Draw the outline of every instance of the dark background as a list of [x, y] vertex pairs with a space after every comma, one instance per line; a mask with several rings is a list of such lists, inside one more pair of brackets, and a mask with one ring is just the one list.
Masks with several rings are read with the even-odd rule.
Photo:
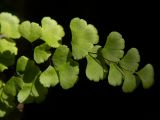
[[122, 93], [121, 87], [113, 87], [107, 84], [107, 79], [102, 81], [98, 83], [91, 82], [86, 78], [85, 73], [86, 61], [81, 59], [80, 64], [80, 70], [79, 81], [73, 88], [66, 91], [61, 89], [59, 85], [54, 88], [50, 89], [46, 99], [43, 103], [39, 104], [32, 104], [26, 105], [24, 111], [23, 116], [23, 120], [28, 120], [34, 117], [40, 118], [43, 117], [46, 119], [57, 117], [75, 118], [72, 116], [76, 115], [83, 118], [87, 115], [91, 117], [98, 116], [100, 119], [104, 117], [104, 118], [122, 116], [129, 115], [132, 117], [140, 115], [148, 117], [152, 117], [157, 116], [160, 112], [160, 95], [159, 56], [159, 20], [158, 16], [159, 12], [158, 3], [144, 1], [146, 2], [130, 1], [129, 2], [123, 1], [118, 2], [114, 0], [110, 1], [92, 0], [80, 0], [76, 1], [62, 0], [19, 0], [0, 0], [0, 12], [5, 11], [11, 12], [17, 15], [23, 20], [27, 20], [34, 21], [40, 23], [41, 19], [45, 16], [49, 16], [56, 20], [64, 27], [66, 35], [63, 40], [64, 44], [70, 45], [71, 39], [71, 35], [69, 27], [70, 20], [75, 17], [79, 17], [85, 19], [89, 23], [94, 25], [98, 30], [100, 38], [99, 44], [103, 46], [105, 43], [107, 35], [112, 31], [117, 31], [121, 33], [125, 39], [126, 45], [125, 51], [132, 47], [136, 47], [139, 51], [141, 56], [141, 60], [140, 67], [143, 67], [145, 64], [150, 63], [154, 65], [155, 71], [155, 83], [151, 89], [144, 90], [141, 85], [132, 93], [128, 94]]

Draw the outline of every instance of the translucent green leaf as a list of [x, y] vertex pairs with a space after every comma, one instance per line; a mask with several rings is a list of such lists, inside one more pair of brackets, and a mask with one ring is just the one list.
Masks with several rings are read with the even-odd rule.
[[20, 103], [25, 102], [26, 99], [28, 98], [32, 91], [32, 87], [33, 87], [35, 82], [38, 78], [40, 74], [40, 70], [38, 66], [36, 66], [34, 62], [31, 60], [29, 60], [26, 67], [23, 78], [24, 83], [21, 90], [19, 91], [18, 96], [18, 100]]
[[13, 65], [15, 61], [15, 55], [11, 54], [10, 51], [6, 51], [2, 53], [0, 53], [0, 62], [2, 69], [0, 67], [0, 72], [2, 70], [3, 72], [3, 70], [8, 68], [8, 67]]
[[15, 98], [15, 97], [8, 95], [5, 90], [5, 86], [4, 84], [3, 88], [0, 89], [0, 104], [2, 101], [3, 104], [9, 108], [13, 108], [15, 105], [15, 100], [14, 102]]
[[7, 80], [6, 86], [5, 84], [4, 91], [8, 94], [14, 96], [16, 95], [16, 87], [13, 79], [11, 78], [8, 82]]
[[33, 88], [32, 86], [32, 91], [31, 96], [35, 102], [36, 101], [38, 103], [42, 102], [46, 97], [47, 93], [48, 93], [48, 89], [41, 85], [39, 79], [37, 79], [34, 83]]
[[105, 65], [103, 65], [99, 59], [93, 57], [93, 56], [88, 55], [86, 56], [87, 60], [86, 75], [88, 79], [93, 80], [93, 81], [98, 82], [100, 80], [104, 79], [106, 77], [107, 69]]
[[36, 101], [38, 103], [42, 102], [45, 98], [47, 93], [48, 93], [48, 89], [42, 86], [39, 81], [39, 78], [36, 79], [36, 80], [31, 83], [26, 83], [24, 84], [24, 88], [27, 87], [29, 88], [27, 88], [28, 90], [28, 94], [27, 92], [26, 96], [22, 102], [28, 103], [32, 103]]
[[27, 85], [25, 84], [21, 90], [19, 92], [17, 96], [18, 97], [18, 101], [21, 103], [23, 103], [29, 96], [31, 92], [31, 85]]
[[4, 88], [5, 87], [1, 88], [0, 95], [1, 99], [0, 97], [1, 101], [7, 100], [5, 99], [8, 99], [8, 95], [4, 92]]
[[29, 59], [27, 57], [23, 56], [21, 56], [17, 61], [16, 70], [17, 72], [22, 74], [22, 72], [23, 74], [25, 70]]
[[103, 49], [102, 50], [102, 54], [104, 58], [110, 61], [117, 62], [121, 59], [119, 58], [122, 58], [124, 54], [124, 51], [123, 50], [125, 46], [125, 42], [124, 39], [123, 39], [121, 34], [117, 32], [112, 32], [108, 35], [106, 43]]
[[56, 68], [56, 69], [65, 63], [69, 62], [70, 58], [71, 58], [71, 54], [69, 48], [67, 46], [63, 45], [58, 48], [56, 50], [52, 58], [53, 63]]
[[56, 48], [60, 46], [60, 43], [65, 34], [62, 26], [58, 24], [57, 23], [57, 22], [49, 17], [44, 17], [41, 22], [42, 24], [42, 34], [41, 39], [45, 41], [48, 45], [54, 48]]
[[2, 80], [0, 80], [0, 90], [2, 88], [4, 83], [3, 84]]
[[0, 72], [2, 72], [6, 69], [7, 69], [9, 68], [1, 63], [0, 64]]
[[[35, 82], [33, 82], [30, 95], [33, 97], [38, 97], [39, 95], [38, 91], [37, 91]], [[36, 79], [36, 81], [37, 81], [37, 80]]]
[[[76, 83], [78, 79], [79, 68], [78, 67], [78, 63], [74, 62], [72, 63], [68, 63], [64, 64], [60, 67], [59, 68], [59, 73], [60, 85], [61, 85], [63, 89], [68, 89], [74, 86], [75, 82]], [[71, 65], [72, 64], [74, 65]]]
[[138, 68], [140, 60], [140, 56], [138, 50], [135, 48], [131, 48], [127, 53], [119, 62], [120, 66], [126, 70], [127, 70], [131, 72], [135, 72]]
[[40, 38], [41, 34], [41, 28], [38, 23], [32, 22], [31, 24], [29, 21], [25, 21], [21, 23], [19, 27], [19, 30], [22, 36], [31, 42], [33, 42], [38, 39]]
[[17, 55], [17, 50], [18, 52], [15, 42], [4, 39], [0, 39], [0, 72], [2, 72], [6, 69], [8, 69], [8, 67], [14, 64], [15, 60], [15, 55]]
[[74, 59], [81, 59], [85, 57], [87, 54], [88, 56], [88, 52], [92, 50], [91, 49], [94, 47], [94, 44], [97, 44], [99, 40], [99, 38], [97, 30], [93, 25], [89, 24], [84, 20], [79, 18], [75, 18], [71, 20], [70, 27], [72, 34], [72, 51]]
[[2, 118], [6, 115], [7, 111], [7, 110], [4, 104], [3, 103], [2, 104], [0, 100], [0, 118]]
[[18, 77], [13, 77], [15, 76], [11, 77], [11, 79], [6, 82], [8, 83], [6, 83], [4, 88], [4, 92], [11, 96], [16, 96], [17, 93], [20, 88], [22, 87], [23, 83], [22, 78]]
[[63, 45], [59, 47], [58, 47], [55, 52], [52, 59], [53, 61], [53, 63], [55, 67], [58, 72], [58, 73], [60, 84], [61, 85], [63, 89], [68, 89], [72, 87], [73, 87], [76, 82], [78, 78], [79, 69], [78, 62], [73, 61], [71, 57], [71, 54], [68, 47], [64, 45]]
[[124, 78], [125, 76], [122, 88], [123, 92], [128, 93], [133, 92], [135, 89], [137, 85], [136, 84], [136, 78], [131, 72], [127, 72], [126, 70], [125, 74]]
[[5, 116], [6, 115], [6, 111], [0, 108], [0, 118]]
[[44, 87], [48, 87], [57, 85], [59, 82], [59, 80], [56, 72], [54, 68], [53, 66], [52, 68], [51, 64], [40, 76], [40, 82]]
[[146, 66], [136, 73], [138, 75], [142, 82], [143, 88], [147, 89], [148, 88], [149, 88], [153, 85], [154, 81], [154, 69], [152, 65], [151, 64], [147, 64]]
[[95, 45], [89, 52], [89, 54], [96, 58], [100, 53], [99, 54], [99, 50], [101, 49], [101, 46], [99, 45]]
[[19, 19], [15, 16], [11, 14], [6, 12], [2, 12], [1, 14], [0, 12], [0, 33], [1, 33], [5, 36], [11, 38], [19, 38], [20, 36], [19, 29], [18, 31], [19, 23]]
[[41, 45], [36, 47], [34, 51], [34, 60], [37, 61], [35, 62], [39, 64], [45, 62], [47, 59], [48, 61], [48, 59], [51, 55], [51, 54], [50, 50], [49, 52], [50, 48], [47, 44], [43, 44]]
[[108, 83], [113, 86], [118, 86], [122, 84], [122, 73], [116, 68], [119, 67], [115, 65], [117, 64], [110, 64], [110, 68], [108, 78]]
[[2, 87], [0, 87], [0, 98], [1, 100], [1, 95], [3, 91], [3, 82], [0, 83], [2, 83]]
[[15, 55], [17, 55], [18, 50], [14, 41], [4, 39], [0, 39], [0, 72], [2, 72], [6, 69], [8, 69], [8, 67], [14, 64], [15, 60]]
[[34, 62], [31, 60], [29, 60], [27, 64], [26, 69], [24, 73], [23, 79], [25, 83], [30, 83], [36, 80], [39, 74], [40, 74], [40, 70], [38, 66], [36, 66]]
[[9, 52], [15, 55], [17, 55], [18, 51], [17, 46], [16, 48], [16, 43], [14, 41], [10, 41], [5, 39], [0, 39], [0, 53], [2, 53], [6, 51], [11, 51]]

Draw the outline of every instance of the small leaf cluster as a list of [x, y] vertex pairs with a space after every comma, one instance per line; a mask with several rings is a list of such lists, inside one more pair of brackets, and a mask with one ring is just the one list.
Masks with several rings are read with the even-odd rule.
[[[121, 34], [115, 31], [111, 32], [108, 36], [106, 40], [106, 44], [103, 46], [98, 45], [99, 39], [98, 31], [92, 24], [88, 24], [85, 20], [78, 18], [73, 18], [70, 23], [70, 28], [72, 35], [71, 44], [71, 48], [63, 44], [63, 38], [65, 34], [63, 27], [57, 23], [57, 21], [49, 17], [44, 17], [41, 21], [41, 26], [38, 23], [27, 21], [20, 22], [19, 18], [11, 14], [12, 13], [2, 12], [0, 15], [0, 117], [4, 117], [11, 110], [16, 108], [17, 104], [22, 103], [30, 103], [35, 102], [39, 103], [44, 100], [48, 92], [48, 88], [56, 86], [58, 84], [64, 89], [68, 89], [73, 87], [77, 83], [78, 79], [79, 69], [79, 65], [78, 60], [85, 59], [87, 60], [86, 70], [85, 68], [86, 77], [90, 80], [95, 82], [99, 82], [101, 80], [108, 80], [108, 83], [113, 86], [118, 86], [122, 85], [122, 92], [129, 93], [134, 91], [138, 85], [137, 85], [140, 81], [145, 89], [149, 88], [153, 85], [154, 81], [154, 70], [152, 65], [150, 64], [145, 65], [142, 69], [138, 70], [140, 59], [139, 51], [135, 48], [130, 48], [126, 54], [124, 52], [125, 42]], [[19, 39], [23, 38], [32, 44], [39, 39], [44, 42], [38, 45], [34, 48], [33, 59], [29, 58], [25, 55], [18, 56], [18, 52], [19, 50], [16, 44]], [[6, 81], [3, 76], [6, 71], [12, 68], [12, 66], [16, 66], [14, 72], [15, 74]], [[47, 61], [51, 62], [44, 71], [39, 66]]]

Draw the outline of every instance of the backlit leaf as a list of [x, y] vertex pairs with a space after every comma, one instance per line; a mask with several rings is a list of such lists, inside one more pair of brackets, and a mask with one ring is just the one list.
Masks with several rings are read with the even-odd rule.
[[27, 85], [25, 84], [21, 90], [19, 92], [17, 98], [18, 96], [18, 100], [21, 104], [22, 103], [27, 99], [31, 92], [31, 85]]
[[15, 42], [6, 40], [7, 39], [0, 39], [0, 72], [2, 72], [6, 69], [8, 69], [8, 67], [13, 65], [15, 61], [15, 55], [17, 55], [17, 50], [18, 52]]
[[140, 60], [140, 56], [138, 50], [135, 48], [131, 48], [127, 53], [119, 62], [120, 66], [126, 70], [127, 70], [131, 72], [135, 72], [138, 68]]
[[75, 18], [71, 20], [70, 27], [72, 34], [72, 52], [74, 59], [81, 59], [85, 57], [85, 56], [89, 54], [88, 53], [94, 46], [94, 44], [97, 44], [99, 40], [99, 38], [97, 30], [93, 25], [89, 24], [84, 20], [79, 18]]
[[32, 60], [29, 60], [27, 64], [26, 69], [24, 73], [23, 79], [25, 83], [30, 83], [36, 80], [39, 74], [40, 74], [40, 70], [38, 66], [36, 65], [35, 64]]
[[117, 67], [119, 67], [115, 65], [117, 64], [110, 64], [110, 66], [108, 78], [108, 83], [113, 86], [118, 86], [122, 84], [122, 74], [118, 69]]
[[98, 82], [99, 80], [103, 80], [106, 76], [107, 71], [108, 72], [107, 68], [103, 59], [102, 60], [100, 56], [97, 55], [99, 54], [98, 51], [101, 47], [102, 46], [97, 45], [96, 46], [95, 45], [89, 53], [90, 54], [86, 56], [87, 61], [86, 74], [86, 75], [89, 80], [94, 80], [92, 81]]
[[40, 38], [41, 34], [41, 28], [38, 23], [32, 22], [31, 24], [30, 21], [25, 21], [21, 23], [19, 27], [19, 30], [22, 36], [28, 40], [28, 41], [33, 42], [36, 40]]
[[5, 94], [6, 92], [8, 95], [15, 96], [16, 96], [17, 93], [20, 88], [22, 87], [23, 83], [22, 78], [18, 77], [14, 77], [14, 75], [10, 80], [9, 79], [5, 85], [4, 90]]
[[27, 57], [23, 56], [21, 56], [17, 61], [16, 70], [17, 72], [22, 74], [22, 72], [23, 74], [25, 70], [29, 59]]
[[32, 87], [33, 87], [35, 82], [38, 78], [40, 74], [40, 70], [38, 66], [36, 66], [34, 62], [31, 60], [29, 60], [26, 67], [24, 74], [23, 79], [24, 82], [21, 90], [19, 91], [18, 96], [18, 101], [21, 103], [25, 102], [25, 101], [30, 95], [32, 91]]
[[37, 46], [34, 51], [34, 60], [37, 61], [35, 62], [39, 64], [45, 62], [47, 60], [49, 60], [47, 59], [51, 56], [51, 52], [49, 51], [50, 47], [46, 44], [42, 44], [38, 46]]
[[40, 83], [45, 87], [55, 86], [55, 85], [59, 83], [58, 77], [56, 72], [54, 68], [55, 67], [49, 66], [40, 76]]
[[7, 113], [7, 109], [5, 105], [3, 103], [2, 104], [0, 100], [0, 118], [4, 117]]
[[35, 102], [39, 103], [43, 101], [45, 98], [48, 92], [48, 89], [44, 87], [40, 84], [39, 78], [37, 78], [36, 81], [33, 82], [30, 94], [26, 100], [25, 103], [31, 103]]
[[0, 81], [0, 88], [4, 87], [3, 86], [3, 83], [1, 79]]
[[6, 115], [6, 111], [0, 108], [0, 118], [5, 116]]
[[[37, 92], [33, 92], [33, 91], [32, 89], [32, 93], [37, 93], [37, 95], [33, 94], [35, 101], [38, 103], [43, 102], [41, 101], [45, 100], [46, 96], [48, 92], [48, 89], [46, 88], [42, 85], [41, 84], [39, 80], [40, 79], [37, 79], [34, 84], [35, 89], [33, 89]], [[35, 96], [36, 96], [36, 97], [35, 98]]]
[[2, 72], [6, 69], [7, 69], [9, 68], [1, 63], [0, 64], [0, 72]]
[[138, 75], [142, 82], [143, 88], [147, 89], [148, 88], [149, 88], [153, 85], [154, 81], [154, 69], [152, 65], [151, 64], [147, 64], [147, 65], [136, 73]]
[[62, 26], [58, 24], [57, 23], [57, 22], [49, 17], [44, 17], [41, 22], [42, 24], [42, 34], [41, 39], [45, 41], [48, 45], [54, 48], [56, 48], [60, 46], [60, 43], [65, 34]]
[[104, 67], [101, 62], [99, 62], [101, 61], [93, 57], [88, 55], [86, 58], [87, 58], [87, 62], [86, 73], [87, 78], [96, 82], [98, 82], [100, 80], [104, 79], [106, 75], [106, 71], [107, 72], [105, 65]]
[[110, 61], [117, 62], [121, 59], [119, 58], [122, 58], [124, 54], [124, 51], [123, 50], [125, 46], [125, 42], [124, 39], [123, 39], [121, 34], [117, 32], [112, 32], [108, 35], [106, 43], [103, 49], [102, 50], [102, 54], [104, 58]]
[[127, 72], [126, 70], [125, 75], [125, 76], [122, 88], [123, 92], [128, 93], [133, 92], [135, 89], [137, 85], [136, 84], [136, 79], [134, 75], [130, 72]]
[[0, 53], [2, 53], [6, 51], [11, 51], [9, 52], [15, 55], [17, 55], [18, 50], [16, 46], [16, 43], [14, 41], [10, 41], [5, 39], [0, 39]]
[[3, 13], [0, 13], [0, 33], [1, 33], [5, 36], [11, 38], [19, 38], [20, 36], [19, 29], [18, 31], [19, 23], [19, 19], [15, 16], [10, 13], [5, 12], [1, 12]]
[[63, 89], [68, 89], [72, 87], [73, 87], [76, 82], [78, 78], [79, 68], [78, 63], [72, 60], [71, 55], [71, 54], [68, 47], [64, 45], [63, 45], [59, 47], [58, 47], [55, 52], [52, 59], [53, 63], [55, 67], [58, 72], [58, 73], [60, 84], [61, 85]]

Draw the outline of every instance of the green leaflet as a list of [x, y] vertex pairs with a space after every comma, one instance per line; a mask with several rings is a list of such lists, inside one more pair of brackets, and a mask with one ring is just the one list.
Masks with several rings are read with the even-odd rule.
[[5, 51], [7, 52], [0, 53], [0, 72], [2, 72], [6, 69], [8, 69], [8, 67], [13, 65], [15, 61], [15, 55], [11, 54], [10, 51]]
[[0, 90], [3, 86], [3, 83], [1, 79], [0, 82]]
[[60, 46], [60, 43], [65, 34], [62, 26], [58, 24], [57, 23], [57, 22], [49, 17], [44, 17], [41, 22], [42, 24], [42, 34], [41, 39], [45, 41], [48, 45], [54, 48], [56, 48]]
[[23, 83], [22, 89], [19, 92], [17, 98], [18, 96], [18, 101], [21, 103], [30, 103], [34, 101], [38, 102], [38, 103], [44, 100], [46, 95], [48, 91], [48, 90], [41, 85], [39, 81], [40, 69], [35, 64], [33, 61], [29, 60], [27, 64], [26, 68], [24, 72], [23, 79], [24, 82]]
[[42, 44], [38, 46], [34, 49], [34, 60], [37, 61], [35, 62], [39, 64], [45, 62], [47, 60], [49, 60], [47, 59], [51, 56], [51, 52], [49, 51], [51, 47], [50, 48], [47, 44], [43, 43], [45, 44]]
[[123, 92], [128, 93], [133, 92], [135, 89], [137, 85], [136, 86], [136, 81], [135, 74], [134, 76], [131, 72], [125, 71], [124, 81], [123, 84], [122, 88]]
[[87, 60], [86, 75], [88, 79], [92, 80], [96, 82], [98, 82], [100, 80], [104, 79], [106, 75], [107, 71], [106, 66], [102, 66], [104, 65], [100, 62], [101, 61], [91, 56], [88, 55], [86, 56]]
[[[48, 89], [43, 86], [42, 86], [40, 82], [39, 79], [36, 80], [34, 84], [35, 89], [34, 90], [35, 90], [35, 92], [31, 92], [35, 94], [32, 94], [32, 96], [34, 96], [34, 99], [37, 103], [40, 103], [40, 102], [44, 101], [45, 98], [45, 99], [48, 92]], [[33, 91], [33, 90], [32, 91]], [[36, 93], [36, 94], [35, 93]], [[36, 97], [35, 97], [36, 96]]]
[[10, 38], [20, 38], [20, 34], [18, 29], [19, 25], [19, 19], [15, 16], [11, 14], [6, 12], [2, 12], [1, 14], [0, 12], [0, 33], [2, 33], [5, 37]]
[[32, 91], [32, 86], [33, 88], [34, 83], [39, 76], [40, 74], [40, 69], [35, 64], [33, 61], [29, 60], [27, 64], [26, 69], [25, 68], [23, 79], [24, 83], [21, 90], [19, 92], [17, 98], [18, 96], [18, 101], [21, 103], [26, 102], [24, 101], [28, 98]]
[[[13, 92], [12, 90], [12, 93], [8, 94], [5, 88], [8, 86], [4, 85], [2, 85], [4, 86], [0, 88], [0, 104], [3, 104], [5, 106], [3, 107], [12, 108], [15, 106], [15, 98], [16, 97], [12, 96]], [[13, 86], [12, 85], [12, 87], [13, 87]]]
[[0, 101], [0, 118], [4, 117], [6, 115], [7, 111], [7, 110], [6, 106], [2, 103]]
[[38, 66], [36, 65], [35, 64], [32, 60], [29, 60], [26, 67], [24, 74], [23, 79], [25, 83], [30, 83], [36, 80], [39, 74], [40, 74], [40, 70]]
[[19, 27], [19, 30], [22, 36], [28, 40], [28, 41], [33, 42], [38, 39], [40, 38], [41, 34], [41, 27], [39, 26], [40, 25], [34, 22], [30, 23], [30, 21], [25, 21], [21, 23]]
[[0, 72], [2, 72], [6, 69], [8, 69], [8, 67], [14, 64], [15, 60], [15, 55], [17, 55], [17, 50], [18, 52], [15, 42], [4, 39], [0, 39]]
[[6, 115], [6, 111], [1, 108], [0, 109], [0, 118], [5, 116]]
[[99, 51], [101, 50], [101, 46], [100, 45], [96, 45], [89, 51], [89, 55], [90, 54], [94, 57], [99, 57], [97, 56], [101, 53]]
[[16, 69], [16, 73], [17, 71], [18, 73], [23, 74], [25, 70], [29, 59], [27, 57], [23, 56], [21, 56], [17, 61]]
[[2, 72], [6, 69], [7, 69], [9, 68], [1, 63], [0, 64], [0, 72]]
[[54, 68], [53, 66], [52, 68], [51, 64], [40, 76], [40, 82], [44, 87], [48, 87], [52, 86], [52, 87], [58, 84], [59, 82], [59, 80], [56, 72]]
[[87, 61], [86, 74], [86, 75], [89, 80], [94, 80], [92, 81], [98, 82], [99, 80], [103, 80], [106, 76], [107, 71], [108, 71], [106, 66], [103, 60], [104, 59], [100, 59], [102, 58], [96, 54], [98, 54], [98, 50], [102, 47], [98, 45], [97, 45], [93, 47], [89, 54], [89, 55], [86, 56]]
[[14, 75], [10, 80], [9, 79], [5, 85], [4, 90], [5, 93], [11, 96], [16, 96], [17, 93], [20, 88], [22, 87], [23, 83], [22, 78], [18, 77], [14, 77]]
[[11, 41], [4, 39], [0, 39], [0, 53], [7, 52], [5, 51], [10, 51], [11, 54], [17, 55], [18, 50], [16, 46], [16, 43], [15, 42], [10, 40]]
[[127, 53], [119, 62], [120, 66], [126, 70], [127, 70], [131, 72], [135, 72], [138, 68], [140, 60], [140, 56], [138, 50], [135, 48], [131, 48]]
[[147, 64], [147, 65], [136, 73], [138, 75], [142, 82], [143, 88], [147, 89], [148, 88], [149, 88], [153, 85], [154, 81], [154, 69], [152, 65], [151, 64]]
[[[63, 89], [68, 89], [74, 86], [74, 85], [77, 81], [78, 79], [78, 75], [79, 71], [78, 64], [77, 62], [72, 61], [72, 63], [66, 63], [62, 65], [62, 66], [57, 69], [59, 69], [59, 73], [60, 85], [61, 85]], [[74, 65], [71, 65], [72, 64]]]
[[71, 55], [71, 54], [68, 47], [64, 45], [63, 45], [59, 47], [58, 47], [55, 52], [52, 58], [53, 63], [58, 73], [60, 84], [61, 85], [63, 89], [68, 89], [72, 87], [73, 87], [76, 82], [78, 78], [79, 68], [78, 63], [72, 60]]
[[85, 57], [85, 56], [89, 54], [88, 53], [94, 46], [94, 44], [97, 44], [99, 40], [99, 38], [97, 30], [93, 25], [89, 24], [84, 20], [79, 18], [75, 18], [71, 20], [70, 27], [72, 34], [72, 52], [74, 59], [81, 59]]
[[31, 88], [32, 84], [30, 85], [23, 85], [22, 89], [20, 90], [17, 97], [18, 97], [18, 100], [21, 104], [22, 103], [27, 99], [31, 92]]
[[25, 101], [25, 103], [33, 103], [34, 101], [38, 103], [42, 102], [45, 98], [48, 92], [48, 89], [44, 87], [40, 84], [39, 78], [37, 78], [35, 82], [34, 80], [34, 84], [33, 82], [32, 87], [29, 95]]
[[124, 39], [123, 39], [121, 34], [117, 32], [112, 32], [108, 35], [106, 43], [103, 49], [102, 50], [102, 56], [106, 59], [113, 62], [117, 62], [121, 59], [119, 58], [122, 58], [124, 54], [123, 48], [124, 50], [125, 44], [125, 43]]
[[111, 65], [110, 63], [110, 68], [108, 78], [108, 83], [113, 86], [118, 86], [122, 84], [122, 73], [118, 70], [120, 69], [117, 69], [118, 66], [116, 64], [112, 63]]

